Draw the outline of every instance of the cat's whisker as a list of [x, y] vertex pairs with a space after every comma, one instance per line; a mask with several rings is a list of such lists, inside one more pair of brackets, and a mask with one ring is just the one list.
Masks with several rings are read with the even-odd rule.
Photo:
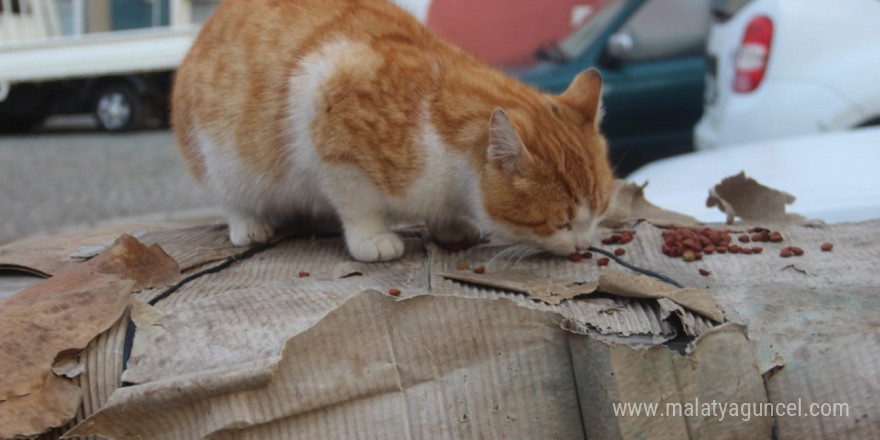
[[521, 250], [523, 246], [522, 244], [515, 244], [503, 249], [493, 256], [488, 263], [490, 265], [494, 265], [497, 259], [503, 262], [499, 265], [502, 267], [508, 267], [510, 262]]
[[539, 248], [532, 247], [528, 247], [527, 251], [522, 254], [517, 260], [515, 264], [519, 264], [521, 260], [528, 258], [538, 255], [550, 255], [551, 253]]

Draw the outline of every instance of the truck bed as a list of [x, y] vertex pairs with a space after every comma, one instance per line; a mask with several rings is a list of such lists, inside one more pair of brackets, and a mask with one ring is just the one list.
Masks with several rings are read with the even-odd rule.
[[173, 28], [152, 28], [127, 31], [118, 31], [74, 37], [57, 38], [48, 40], [9, 44], [0, 46], [0, 87], [23, 82], [37, 82], [149, 71], [174, 70], [180, 64], [198, 32], [198, 26]]

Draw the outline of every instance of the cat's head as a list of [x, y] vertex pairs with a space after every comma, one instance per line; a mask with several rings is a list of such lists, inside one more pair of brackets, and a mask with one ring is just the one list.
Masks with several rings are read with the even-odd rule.
[[515, 109], [495, 109], [491, 115], [486, 163], [481, 183], [485, 210], [495, 229], [509, 238], [534, 245], [557, 254], [565, 255], [584, 250], [592, 243], [596, 226], [608, 209], [614, 191], [613, 172], [609, 162], [606, 141], [600, 131], [602, 78], [594, 68], [580, 73], [563, 94], [555, 96], [542, 95], [540, 100]]

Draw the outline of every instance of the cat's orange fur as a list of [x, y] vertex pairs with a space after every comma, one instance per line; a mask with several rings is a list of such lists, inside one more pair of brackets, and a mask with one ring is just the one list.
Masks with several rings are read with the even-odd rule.
[[[301, 135], [290, 127], [291, 80], [306, 59], [320, 60], [321, 49], [340, 41], [350, 42], [335, 52], [332, 72], [319, 84], [314, 101], [315, 115], [309, 129], [314, 149], [324, 164], [356, 166], [388, 198], [404, 198], [431, 165], [423, 144], [424, 114], [446, 148], [466, 157], [478, 178], [485, 214], [512, 236], [536, 237], [533, 244], [568, 227], [585, 205], [594, 218], [607, 211], [613, 188], [613, 173], [608, 163], [606, 143], [599, 131], [601, 79], [595, 71], [582, 72], [562, 96], [545, 95], [475, 60], [472, 56], [433, 35], [407, 13], [384, 0], [226, 0], [206, 24], [178, 72], [173, 93], [173, 124], [182, 153], [195, 177], [205, 182], [209, 172], [205, 154], [234, 155], [252, 174], [280, 183], [294, 165], [287, 147]], [[512, 123], [524, 149], [511, 157], [493, 158], [488, 146], [504, 136], [491, 136], [490, 125], [501, 130]], [[218, 152], [206, 152], [199, 139], [212, 139]], [[583, 238], [569, 246], [550, 249], [559, 252], [584, 247]]]

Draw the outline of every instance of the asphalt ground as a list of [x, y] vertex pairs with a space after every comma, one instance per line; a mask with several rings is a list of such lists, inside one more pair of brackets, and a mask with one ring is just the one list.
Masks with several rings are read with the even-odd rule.
[[218, 212], [189, 174], [179, 154], [172, 133], [167, 130], [154, 130], [120, 134], [103, 133], [87, 128], [62, 127], [21, 135], [0, 135], [0, 244], [33, 235], [51, 233], [134, 219], [163, 220], [199, 214], [207, 215]]

